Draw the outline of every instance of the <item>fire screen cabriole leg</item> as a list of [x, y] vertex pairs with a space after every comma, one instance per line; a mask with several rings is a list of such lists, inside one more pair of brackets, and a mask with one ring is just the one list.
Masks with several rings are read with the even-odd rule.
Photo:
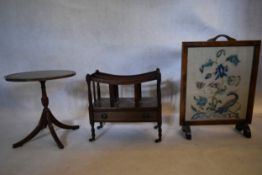
[[240, 132], [242, 132], [243, 130], [243, 135], [247, 138], [251, 138], [251, 131], [248, 124], [245, 122], [239, 122], [241, 123], [237, 123], [235, 127], [235, 129], [239, 131]]
[[187, 140], [191, 140], [192, 138], [191, 134], [191, 130], [190, 125], [186, 124], [184, 125], [182, 125], [182, 130], [185, 134], [185, 136]]

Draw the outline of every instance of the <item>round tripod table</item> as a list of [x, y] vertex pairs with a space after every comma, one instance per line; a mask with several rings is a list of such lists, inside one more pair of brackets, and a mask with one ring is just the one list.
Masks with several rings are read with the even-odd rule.
[[79, 128], [79, 125], [68, 125], [64, 124], [57, 120], [51, 112], [52, 111], [48, 108], [49, 100], [46, 92], [46, 88], [45, 84], [47, 80], [51, 80], [65, 78], [73, 76], [76, 74], [74, 71], [64, 70], [48, 70], [44, 71], [38, 71], [24, 72], [12, 74], [5, 76], [6, 81], [21, 82], [36, 81], [40, 82], [42, 92], [42, 96], [41, 100], [43, 107], [43, 111], [40, 118], [39, 122], [35, 129], [27, 136], [25, 138], [14, 144], [13, 143], [13, 148], [16, 148], [21, 146], [32, 139], [33, 137], [37, 135], [40, 131], [48, 126], [50, 132], [58, 147], [62, 149], [64, 148], [64, 146], [59, 139], [54, 129], [53, 124], [61, 128], [75, 130]]

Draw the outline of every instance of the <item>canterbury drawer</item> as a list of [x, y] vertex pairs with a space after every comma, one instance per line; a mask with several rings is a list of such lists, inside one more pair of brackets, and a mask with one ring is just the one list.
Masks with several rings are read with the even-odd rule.
[[154, 121], [152, 122], [157, 121], [157, 111], [143, 111], [139, 112], [94, 112], [94, 120], [96, 121], [121, 122], [140, 122], [138, 121], [144, 122], [149, 121], [147, 122]]

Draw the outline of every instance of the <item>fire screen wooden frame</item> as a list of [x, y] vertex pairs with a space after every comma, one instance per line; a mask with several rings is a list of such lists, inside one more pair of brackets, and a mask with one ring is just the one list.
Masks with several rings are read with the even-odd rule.
[[[187, 139], [191, 139], [191, 132], [190, 125], [203, 125], [226, 124], [236, 124], [236, 128], [239, 132], [243, 131], [243, 135], [249, 139], [251, 136], [251, 132], [248, 124], [251, 124], [253, 110], [255, 90], [258, 68], [260, 47], [261, 41], [257, 40], [252, 40], [238, 41], [226, 35], [220, 35], [203, 42], [182, 42], [182, 64], [181, 85], [180, 108], [180, 124]], [[215, 41], [220, 37], [224, 37], [229, 41]]]

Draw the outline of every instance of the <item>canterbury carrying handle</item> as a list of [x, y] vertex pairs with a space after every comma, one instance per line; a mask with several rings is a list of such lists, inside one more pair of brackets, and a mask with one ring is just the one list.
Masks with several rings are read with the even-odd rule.
[[207, 41], [216, 41], [218, 38], [223, 37], [227, 39], [229, 41], [236, 41], [236, 39], [228, 36], [229, 35], [222, 34], [220, 34], [218, 35], [213, 38], [208, 39]]

